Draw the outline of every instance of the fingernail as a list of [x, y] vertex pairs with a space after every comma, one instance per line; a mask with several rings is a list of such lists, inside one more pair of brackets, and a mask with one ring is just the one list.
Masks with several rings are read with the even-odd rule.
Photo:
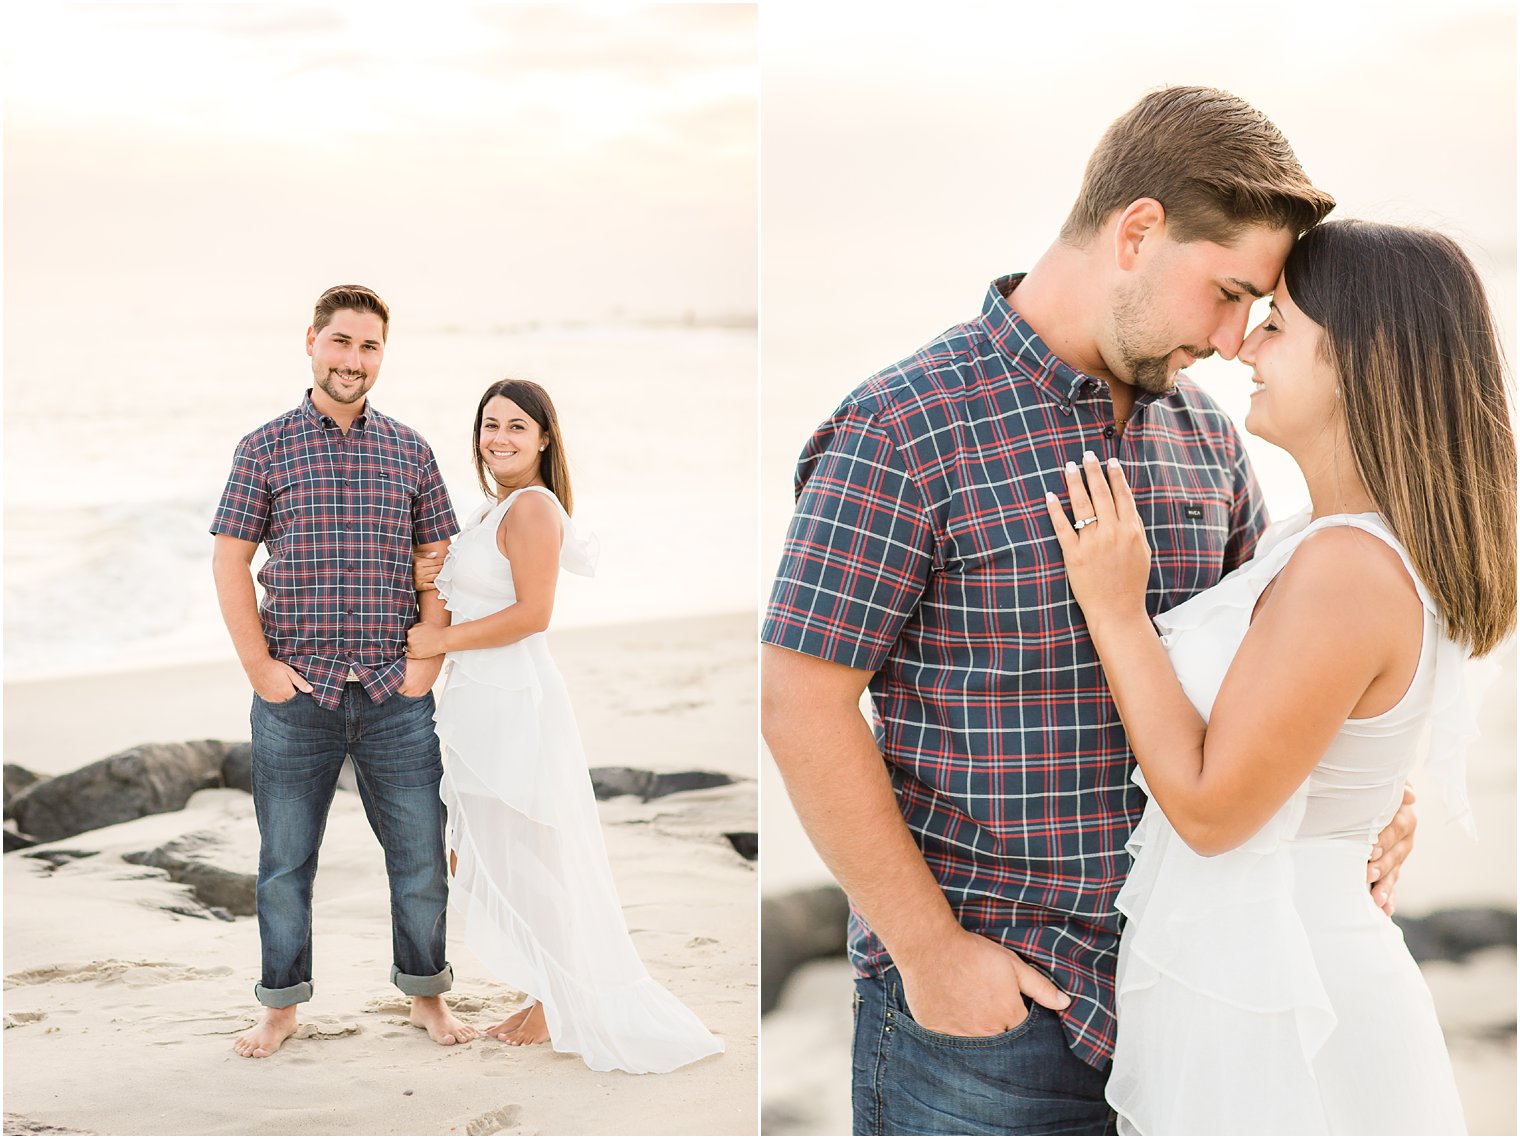
[[1381, 877], [1381, 872], [1379, 868], [1375, 866], [1369, 868], [1369, 872], [1368, 879], [1369, 883], [1375, 882]]
[[1046, 497], [1047, 502], [1053, 502], [1057, 501], [1057, 495], [1053, 492], [1047, 492], [1045, 497]]
[[1085, 450], [1083, 453], [1083, 458], [1084, 462], [1089, 461], [1096, 461], [1096, 456], [1094, 452], [1090, 450]]
[[1065, 464], [1067, 472], [1074, 472], [1078, 469], [1077, 464], [1073, 461], [1069, 461]]
[[1388, 895], [1386, 891], [1380, 891], [1375, 896], [1379, 905], [1386, 905], [1388, 900]]
[[1112, 468], [1116, 469], [1120, 467], [1120, 463], [1117, 457], [1110, 457], [1108, 460], [1108, 465]]
[[1371, 852], [1371, 858], [1375, 860], [1379, 858], [1383, 855], [1383, 848], [1379, 845], [1375, 845]]

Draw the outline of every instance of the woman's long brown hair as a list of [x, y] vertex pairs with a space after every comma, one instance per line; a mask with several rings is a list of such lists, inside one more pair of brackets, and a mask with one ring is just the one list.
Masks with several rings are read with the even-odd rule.
[[1344, 219], [1319, 225], [1298, 241], [1287, 261], [1284, 280], [1295, 304], [1326, 332], [1321, 347], [1336, 370], [1356, 467], [1367, 489], [1435, 601], [1453, 639], [1483, 656], [1515, 628], [1516, 616], [1516, 455], [1504, 362], [1488, 300], [1474, 266], [1454, 240], [1433, 231]]

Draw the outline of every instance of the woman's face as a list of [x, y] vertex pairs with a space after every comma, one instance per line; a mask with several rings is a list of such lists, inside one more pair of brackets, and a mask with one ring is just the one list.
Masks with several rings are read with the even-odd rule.
[[517, 404], [505, 396], [499, 395], [491, 398], [484, 407], [478, 443], [487, 469], [500, 485], [516, 488], [534, 483], [538, 478], [541, 454], [548, 444], [548, 439], [534, 419]]
[[1238, 358], [1252, 369], [1255, 384], [1245, 422], [1246, 430], [1297, 455], [1335, 441], [1343, 429], [1344, 417], [1339, 402], [1337, 373], [1321, 354], [1323, 330], [1295, 306], [1283, 279], [1279, 280], [1274, 291], [1272, 307], [1267, 319], [1247, 336]]

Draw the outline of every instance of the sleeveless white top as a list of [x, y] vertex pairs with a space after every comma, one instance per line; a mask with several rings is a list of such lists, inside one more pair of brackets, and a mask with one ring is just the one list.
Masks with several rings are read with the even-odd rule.
[[[1265, 835], [1372, 840], [1400, 806], [1404, 781], [1429, 746], [1424, 772], [1442, 787], [1448, 818], [1474, 834], [1465, 788], [1464, 753], [1477, 732], [1466, 697], [1466, 650], [1447, 637], [1435, 605], [1403, 548], [1377, 514], [1333, 515], [1311, 521], [1306, 511], [1268, 530], [1253, 558], [1210, 589], [1154, 619], [1182, 688], [1205, 721], [1250, 622], [1258, 599], [1307, 536], [1333, 526], [1350, 526], [1376, 537], [1395, 549], [1414, 583], [1425, 612], [1422, 648], [1418, 668], [1405, 695], [1392, 709], [1372, 717], [1347, 720], [1300, 791], [1262, 831]], [[1290, 816], [1297, 816], [1290, 831], [1284, 825]], [[1145, 787], [1138, 768], [1134, 780]]]
[[[1188, 848], [1152, 799], [1127, 846], [1136, 861], [1115, 905], [1128, 919], [1121, 941], [1116, 988], [1118, 1038], [1107, 1092], [1123, 1134], [1462, 1134], [1461, 1107], [1430, 996], [1396, 926], [1372, 903], [1364, 877], [1370, 845], [1400, 804], [1405, 779], [1424, 757], [1425, 772], [1444, 792], [1446, 816], [1473, 831], [1462, 774], [1464, 748], [1477, 733], [1465, 693], [1466, 651], [1452, 641], [1406, 553], [1377, 514], [1337, 515], [1311, 520], [1307, 512], [1268, 530], [1254, 558], [1211, 588], [1154, 620], [1186, 696], [1206, 721], [1262, 593], [1307, 536], [1333, 526], [1351, 526], [1394, 548], [1409, 571], [1425, 611], [1421, 654], [1411, 685], [1395, 706], [1380, 715], [1346, 721], [1306, 780], [1258, 832], [1233, 851], [1207, 859]], [[1132, 778], [1149, 793], [1138, 767]]]

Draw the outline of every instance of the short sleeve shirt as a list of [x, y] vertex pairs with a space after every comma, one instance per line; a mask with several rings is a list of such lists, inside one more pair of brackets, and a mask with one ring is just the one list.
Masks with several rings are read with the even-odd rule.
[[230, 474], [210, 531], [266, 545], [269, 557], [257, 576], [264, 592], [259, 614], [271, 655], [299, 671], [313, 687], [319, 705], [337, 708], [350, 669], [376, 704], [398, 691], [405, 678], [405, 633], [420, 617], [412, 570], [412, 547], [449, 539], [456, 531], [454, 512], [430, 447], [414, 430], [382, 414], [370, 402], [346, 432], [313, 406], [309, 392], [302, 405], [249, 434], [237, 445]]
[[[1107, 1062], [1114, 1041], [1113, 984], [1120, 923], [1113, 902], [1130, 866], [1124, 843], [1143, 809], [1143, 795], [1130, 781], [1132, 755], [1066, 574], [1044, 501], [1048, 490], [1067, 500], [1062, 470], [1086, 450], [1122, 460], [1153, 549], [1147, 604], [1153, 614], [1177, 605], [1248, 559], [1267, 519], [1241, 440], [1227, 416], [1185, 376], [1167, 396], [1141, 396], [1123, 433], [1115, 433], [1109, 387], [1060, 361], [1004, 299], [1020, 277], [993, 281], [981, 314], [857, 387], [807, 444], [796, 470], [796, 506], [763, 625], [763, 642], [875, 673], [869, 686], [877, 736], [904, 819], [963, 926], [1006, 944], [1049, 973], [1073, 1001], [1061, 1017], [1073, 1051], [1094, 1066]], [[857, 913], [851, 916], [851, 956], [861, 975], [876, 975], [890, 962], [885, 947]]]

